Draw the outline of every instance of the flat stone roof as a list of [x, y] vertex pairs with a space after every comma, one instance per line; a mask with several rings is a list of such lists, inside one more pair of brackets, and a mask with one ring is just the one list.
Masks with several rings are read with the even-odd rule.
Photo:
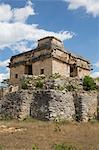
[[54, 39], [62, 43], [63, 42], [59, 39], [53, 36], [48, 36], [43, 38], [42, 38], [37, 41], [40, 41], [46, 39], [50, 38], [48, 39]]
[[[40, 47], [42, 48], [38, 47], [29, 51], [25, 52], [12, 56], [10, 60], [14, 60], [12, 59], [19, 57], [23, 55], [27, 55], [28, 54], [36, 51], [43, 50], [43, 48], [50, 49], [48, 47], [44, 46], [45, 47]], [[64, 49], [64, 51], [60, 49], [57, 49], [63, 52], [64, 53], [66, 53], [78, 59], [80, 59], [89, 63], [90, 65], [90, 61], [86, 59], [79, 55], [75, 54], [70, 51], [66, 49]], [[53, 36], [47, 36], [49, 37], [45, 37], [37, 41], [43, 40], [49, 38], [53, 39], [53, 38], [59, 41], [60, 42], [62, 41]]]

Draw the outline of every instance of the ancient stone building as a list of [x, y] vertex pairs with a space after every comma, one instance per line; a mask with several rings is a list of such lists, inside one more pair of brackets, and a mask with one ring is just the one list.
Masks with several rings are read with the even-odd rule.
[[23, 76], [24, 74], [31, 75], [37, 75], [44, 74], [48, 76], [50, 76], [53, 74], [58, 73], [63, 76], [69, 77], [73, 77], [77, 76], [81, 78], [82, 78], [86, 75], [89, 75], [90, 73], [90, 65], [89, 61], [79, 56], [73, 54], [64, 49], [63, 43], [58, 39], [54, 37], [45, 37], [45, 38], [38, 40], [38, 45], [36, 49], [26, 52], [16, 55], [11, 57], [9, 66], [10, 70], [10, 83], [13, 84], [18, 84], [20, 80]]

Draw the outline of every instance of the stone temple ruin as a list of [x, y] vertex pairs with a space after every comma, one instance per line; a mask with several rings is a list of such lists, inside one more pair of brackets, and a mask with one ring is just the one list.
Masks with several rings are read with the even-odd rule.
[[[97, 111], [99, 106], [99, 97], [96, 91], [84, 91], [83, 89], [82, 78], [85, 76], [90, 74], [90, 62], [80, 56], [75, 55], [68, 51], [64, 49], [63, 43], [55, 37], [48, 37], [38, 40], [38, 45], [36, 49], [16, 55], [11, 57], [9, 65], [10, 71], [10, 85], [8, 88], [4, 88], [0, 90], [0, 119], [5, 118], [24, 119], [30, 116], [34, 118], [44, 120], [48, 120], [63, 119], [71, 121], [75, 120], [80, 121], [87, 121], [95, 118], [99, 115]], [[26, 89], [20, 88], [23, 77], [28, 80], [28, 85]], [[56, 78], [55, 74], [61, 76]]]
[[54, 37], [45, 37], [45, 38], [38, 40], [38, 45], [36, 49], [26, 52], [16, 55], [11, 57], [9, 66], [10, 70], [10, 82], [12, 85], [19, 84], [20, 80], [23, 76], [24, 74], [27, 75], [35, 75], [37, 76], [41, 74], [45, 74], [46, 76], [50, 76], [53, 74], [58, 73], [63, 76], [68, 77], [76, 77], [82, 78], [86, 75], [89, 75], [90, 73], [91, 68], [90, 67], [90, 62], [80, 56], [75, 55], [68, 51], [64, 49], [63, 43], [58, 39]]

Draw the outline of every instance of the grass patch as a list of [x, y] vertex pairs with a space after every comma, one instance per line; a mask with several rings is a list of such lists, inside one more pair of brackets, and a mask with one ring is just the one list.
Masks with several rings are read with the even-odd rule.
[[32, 150], [40, 150], [36, 144], [33, 144], [32, 146]]
[[2, 150], [3, 149], [1, 143], [0, 146], [0, 150]]
[[55, 144], [54, 146], [54, 150], [79, 150], [81, 149], [77, 149], [75, 146], [64, 144]]
[[[27, 121], [26, 122], [24, 121], [0, 121], [0, 145], [2, 149], [7, 149], [14, 150], [18, 149], [35, 150], [79, 150], [87, 150], [85, 149], [91, 150], [93, 147], [93, 150], [98, 149], [99, 141], [98, 143], [99, 133], [99, 125], [98, 123], [94, 123], [94, 125], [91, 123], [90, 122], [86, 123], [64, 123], [56, 125], [58, 123], [52, 122], [48, 122], [40, 121], [33, 119], [33, 122], [32, 122], [28, 120], [32, 120], [29, 118], [25, 120]], [[19, 132], [14, 132], [13, 134], [2, 130], [2, 126], [4, 126], [8, 127], [7, 130], [14, 127], [16, 129], [27, 129]], [[56, 131], [53, 130], [56, 128]]]

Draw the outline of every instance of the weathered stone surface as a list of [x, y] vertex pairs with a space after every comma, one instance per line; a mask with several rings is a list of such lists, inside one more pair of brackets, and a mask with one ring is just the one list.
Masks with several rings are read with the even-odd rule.
[[73, 97], [71, 92], [61, 91], [63, 92], [56, 90], [56, 91], [54, 90], [52, 91], [51, 92], [51, 98], [49, 102], [49, 108], [50, 116], [49, 116], [52, 120], [58, 117], [61, 119], [72, 120], [73, 120], [75, 113], [75, 109], [73, 101]]
[[5, 96], [1, 99], [1, 105], [0, 114], [1, 118], [17, 118], [19, 119], [27, 117], [30, 113], [30, 108], [31, 94], [29, 94], [27, 90], [23, 90], [25, 91], [21, 91], [10, 93]]
[[97, 92], [93, 91], [88, 92], [84, 91], [80, 92], [76, 92], [75, 97], [74, 95], [75, 99], [75, 102], [74, 100], [76, 111], [77, 116], [78, 118], [76, 119], [87, 122], [88, 120], [95, 119], [97, 116]]
[[31, 116], [37, 118], [43, 119], [54, 120], [56, 118], [71, 120], [73, 120], [73, 117], [75, 113], [75, 110], [73, 101], [73, 97], [71, 92], [65, 92], [67, 91], [62, 92], [57, 90], [39, 90], [34, 93], [33, 100], [31, 106]]
[[30, 114], [33, 118], [44, 119], [42, 120], [49, 119], [49, 101], [51, 96], [50, 95], [50, 91], [46, 90], [45, 91], [41, 90], [36, 90], [38, 91], [34, 91], [32, 101], [31, 103], [31, 107], [30, 111], [31, 110]]
[[59, 119], [74, 120], [74, 119], [83, 121], [87, 121], [96, 117], [97, 115], [97, 108], [99, 104], [99, 96], [97, 99], [97, 92], [91, 91], [93, 92], [79, 91], [72, 91], [70, 92], [65, 90], [59, 91], [61, 90], [50, 89], [44, 90], [46, 89], [40, 89], [36, 90], [22, 90], [15, 92], [10, 93], [4, 96], [0, 101], [0, 116], [3, 118], [14, 118], [23, 119], [29, 116], [31, 116], [34, 118], [36, 118], [46, 120], [53, 120], [58, 118]]

